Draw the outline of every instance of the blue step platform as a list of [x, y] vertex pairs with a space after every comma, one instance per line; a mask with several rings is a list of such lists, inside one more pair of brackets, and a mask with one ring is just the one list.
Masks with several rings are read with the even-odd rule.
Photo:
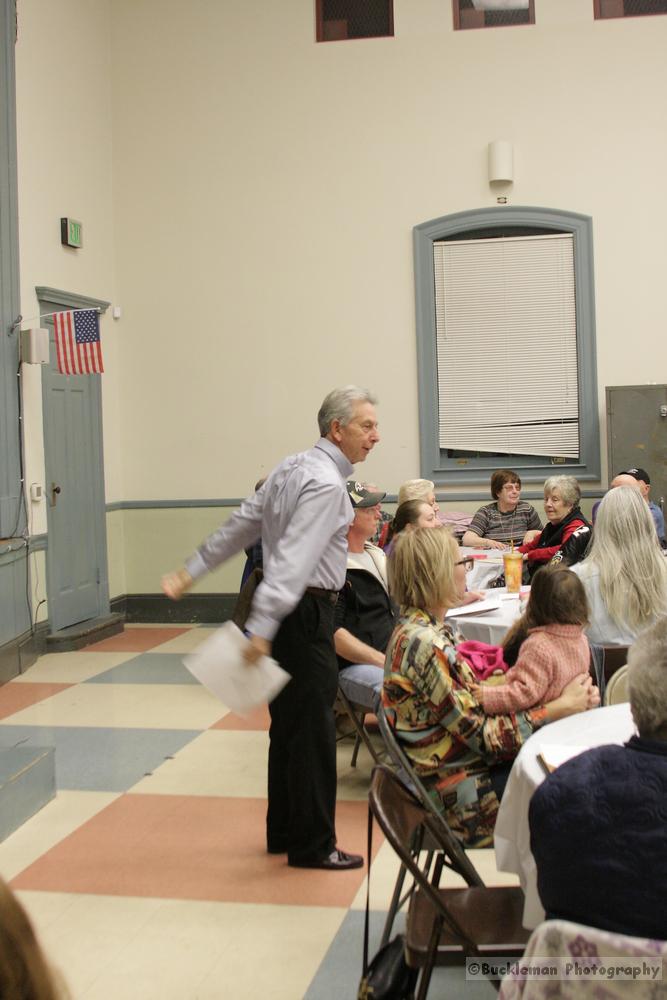
[[0, 750], [0, 841], [4, 840], [55, 796], [55, 749], [51, 747], [15, 747], [13, 748]]

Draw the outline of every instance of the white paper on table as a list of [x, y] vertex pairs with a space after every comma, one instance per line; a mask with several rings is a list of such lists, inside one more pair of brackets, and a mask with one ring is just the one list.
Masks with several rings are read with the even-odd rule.
[[243, 657], [243, 651], [249, 641], [232, 621], [227, 621], [194, 651], [183, 658], [183, 662], [191, 674], [234, 713], [243, 716], [262, 704], [270, 703], [290, 679], [290, 675], [274, 660], [268, 656], [261, 657], [255, 664], [247, 665]]
[[546, 744], [541, 747], [538, 755], [550, 773], [562, 764], [589, 749], [591, 747], [580, 745], [576, 746], [572, 745], [566, 745]]
[[446, 614], [445, 618], [471, 614], [479, 614], [496, 610], [500, 607], [500, 599], [487, 599], [473, 602], [459, 607], [449, 609]]

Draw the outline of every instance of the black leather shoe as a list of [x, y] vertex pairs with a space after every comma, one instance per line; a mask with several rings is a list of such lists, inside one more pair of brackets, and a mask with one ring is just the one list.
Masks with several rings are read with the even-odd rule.
[[287, 862], [293, 867], [332, 870], [334, 871], [356, 869], [363, 866], [363, 857], [359, 855], [347, 853], [338, 849], [336, 849], [327, 856], [319, 860], [294, 862]]

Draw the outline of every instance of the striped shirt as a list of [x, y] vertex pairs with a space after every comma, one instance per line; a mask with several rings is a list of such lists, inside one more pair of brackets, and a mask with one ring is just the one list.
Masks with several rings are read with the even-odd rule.
[[533, 506], [524, 501], [519, 501], [515, 510], [504, 513], [499, 510], [497, 502], [491, 503], [482, 507], [476, 512], [468, 529], [480, 537], [491, 539], [508, 544], [512, 541], [516, 544], [520, 544], [527, 530], [541, 530], [542, 526], [539, 516]]

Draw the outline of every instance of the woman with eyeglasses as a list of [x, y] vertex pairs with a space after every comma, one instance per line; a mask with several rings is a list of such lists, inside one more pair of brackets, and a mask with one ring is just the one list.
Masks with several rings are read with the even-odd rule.
[[493, 502], [483, 506], [475, 513], [469, 528], [463, 536], [462, 544], [473, 548], [504, 549], [513, 544], [517, 546], [531, 540], [538, 535], [542, 529], [540, 518], [534, 507], [521, 499], [521, 480], [516, 472], [506, 469], [495, 470], [491, 477], [490, 486]]
[[422, 781], [442, 805], [443, 814], [453, 831], [466, 846], [486, 846], [491, 843], [500, 797], [512, 761], [527, 738], [543, 724], [597, 705], [600, 695], [588, 676], [574, 679], [553, 702], [527, 711], [487, 716], [471, 690], [476, 681], [470, 666], [457, 654], [458, 634], [444, 618], [448, 609], [462, 602], [468, 560], [461, 559], [457, 543], [445, 528], [418, 529], [400, 534], [388, 563], [390, 594], [400, 607], [400, 616], [386, 652], [383, 705], [388, 721]]

